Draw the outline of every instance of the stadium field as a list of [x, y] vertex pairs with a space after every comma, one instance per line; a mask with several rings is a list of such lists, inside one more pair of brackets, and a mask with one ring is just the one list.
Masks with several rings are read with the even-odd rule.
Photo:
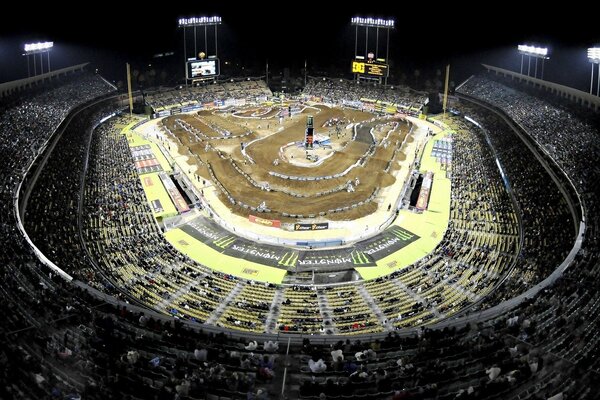
[[[363, 279], [368, 280], [384, 276], [410, 265], [433, 251], [443, 237], [449, 220], [450, 196], [450, 181], [446, 176], [446, 172], [431, 154], [434, 141], [445, 137], [451, 131], [445, 130], [430, 138], [423, 150], [421, 161], [421, 170], [434, 172], [434, 176], [428, 209], [421, 213], [417, 213], [406, 210], [401, 210], [397, 219], [382, 235], [398, 235], [393, 233], [394, 227], [398, 227], [399, 237], [403, 243], [393, 248], [390, 253], [379, 258], [371, 258], [361, 266], [361, 262], [357, 262], [354, 256], [357, 252], [353, 252], [347, 268], [355, 268]], [[287, 260], [286, 255], [273, 249], [274, 246], [255, 244], [255, 248], [260, 252], [271, 253], [270, 259], [275, 260], [270, 263], [258, 258], [246, 257], [235, 257], [227, 246], [215, 246], [212, 240], [204, 240], [198, 235], [189, 234], [195, 230], [187, 226], [183, 229], [174, 229], [165, 234], [166, 239], [176, 248], [194, 260], [212, 269], [239, 277], [262, 282], [281, 283], [288, 270], [300, 270], [303, 256], [300, 256], [301, 261], [294, 259], [293, 266], [282, 262], [275, 257], [282, 257]], [[231, 237], [231, 241], [241, 245], [243, 239], [225, 232], [218, 238]], [[355, 250], [362, 254], [369, 253], [367, 245], [357, 243]], [[318, 257], [311, 253], [305, 256], [304, 260]], [[363, 229], [357, 223], [355, 229]], [[341, 249], [339, 254], [345, 254]], [[311, 261], [305, 261], [308, 265]]]

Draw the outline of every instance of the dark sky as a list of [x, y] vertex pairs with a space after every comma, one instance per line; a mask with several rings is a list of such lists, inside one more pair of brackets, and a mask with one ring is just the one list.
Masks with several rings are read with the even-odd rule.
[[[552, 44], [552, 58], [546, 66], [546, 78], [582, 88], [589, 79], [589, 65], [586, 61], [585, 48], [600, 41], [600, 31], [594, 17], [583, 3], [580, 7], [572, 1], [554, 9], [548, 6], [505, 2], [480, 2], [478, 7], [449, 2], [442, 8], [432, 2], [414, 1], [387, 1], [376, 5], [342, 8], [323, 2], [280, 1], [276, 2], [254, 1], [254, 7], [237, 7], [228, 1], [198, 2], [193, 6], [179, 6], [165, 0], [162, 6], [154, 7], [142, 2], [87, 2], [79, 9], [52, 3], [52, 9], [36, 7], [21, 1], [12, 3], [23, 9], [0, 15], [0, 82], [27, 76], [27, 64], [21, 55], [23, 43], [30, 40], [54, 40], [57, 44], [51, 55], [53, 68], [88, 60], [96, 63], [109, 75], [126, 61], [134, 63], [147, 62], [154, 53], [173, 51], [182, 59], [182, 34], [176, 25], [177, 17], [220, 14], [225, 22], [219, 29], [219, 53], [221, 60], [229, 58], [248, 66], [263, 65], [267, 57], [274, 68], [287, 66], [298, 69], [306, 58], [313, 67], [347, 66], [353, 55], [354, 31], [349, 22], [353, 15], [395, 17], [397, 29], [391, 34], [391, 60], [410, 75], [414, 68], [435, 70], [450, 62], [461, 79], [483, 61], [518, 70], [520, 59], [513, 48], [517, 43], [528, 41]], [[79, 16], [68, 15], [78, 11]]]

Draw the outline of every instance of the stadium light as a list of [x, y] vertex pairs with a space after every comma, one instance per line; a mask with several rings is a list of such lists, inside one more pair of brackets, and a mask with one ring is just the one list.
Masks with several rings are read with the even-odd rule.
[[47, 72], [50, 72], [50, 50], [54, 47], [54, 42], [38, 42], [34, 43], [26, 43], [24, 46], [24, 51], [23, 56], [27, 56], [27, 61], [28, 77], [31, 77], [30, 60], [29, 56], [33, 55], [33, 71], [35, 77], [37, 75], [36, 58], [36, 54], [40, 54], [40, 73], [44, 74], [43, 67], [43, 53], [47, 53]]
[[[354, 52], [354, 60], [366, 58], [372, 63], [376, 60], [380, 63], [387, 63], [389, 59], [389, 50], [390, 30], [395, 29], [395, 20], [392, 18], [379, 18], [355, 16], [351, 18], [351, 25], [355, 27]], [[379, 52], [380, 32], [383, 29], [386, 36], [385, 40], [386, 51], [385, 58], [381, 57]], [[365, 42], [364, 53], [359, 55], [358, 48], [358, 44], [359, 30], [364, 32]], [[358, 72], [362, 70], [353, 68], [353, 72], [356, 80], [367, 77], [370, 73]], [[386, 86], [388, 75], [387, 71], [388, 65], [385, 64], [386, 74], [378, 74], [377, 79]], [[372, 27], [375, 31], [374, 49], [373, 46], [373, 39], [369, 40], [369, 32]], [[373, 75], [368, 78], [373, 80]], [[352, 65], [355, 65], [354, 61]]]
[[372, 17], [353, 17], [351, 20], [351, 24], [353, 25], [369, 27], [384, 28], [393, 29], [395, 24], [395, 19], [370, 18]]
[[598, 78], [597, 91], [596, 95], [600, 97], [600, 47], [595, 47], [591, 48], [588, 48], [587, 54], [588, 58], [592, 65], [591, 72], [590, 94], [592, 94], [594, 73], [594, 64], [598, 64]]
[[596, 47], [592, 48], [588, 48], [587, 55], [588, 53], [588, 60], [593, 63], [600, 63], [600, 47]]
[[[218, 27], [222, 22], [222, 18], [219, 16], [213, 15], [215, 16], [199, 16], [183, 18], [178, 18], [178, 27], [183, 29], [184, 66], [186, 73], [186, 86], [187, 84], [187, 65], [188, 59], [187, 55], [186, 28], [193, 28], [194, 57], [204, 58], [206, 55], [209, 58], [217, 58], [218, 54]], [[198, 51], [197, 34], [197, 27], [204, 27], [204, 49], [200, 52]], [[214, 27], [214, 55], [209, 55], [208, 38], [209, 34], [208, 27]]]
[[221, 24], [222, 20], [221, 16], [213, 16], [209, 17], [204, 16], [198, 17], [180, 18], [178, 21], [178, 26], [181, 27], [207, 26], [210, 25], [217, 25]]
[[537, 78], [537, 60], [540, 59], [542, 60], [542, 66], [541, 79], [543, 79], [544, 65], [544, 61], [549, 58], [549, 51], [548, 47], [541, 47], [530, 45], [522, 44], [518, 46], [518, 51], [521, 55], [521, 69], [520, 73], [523, 74], [523, 67], [524, 57], [527, 56], [528, 58], [528, 66], [527, 75], [530, 76], [530, 69], [531, 57], [535, 57], [535, 69], [534, 78]]
[[24, 51], [27, 53], [31, 54], [35, 52], [39, 52], [48, 51], [53, 47], [54, 43], [52, 42], [40, 42], [36, 43], [29, 43], [24, 45]]
[[518, 45], [518, 51], [523, 54], [525, 55], [543, 58], [548, 58], [548, 48], [546, 47], [539, 47], [528, 45]]

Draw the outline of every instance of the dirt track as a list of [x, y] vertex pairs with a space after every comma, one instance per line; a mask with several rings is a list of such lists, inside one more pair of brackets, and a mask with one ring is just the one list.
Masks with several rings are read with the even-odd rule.
[[[236, 128], [245, 131], [252, 130], [252, 134], [243, 138], [234, 138], [227, 140], [198, 140], [192, 135], [168, 121], [169, 127], [182, 144], [189, 150], [198, 167], [197, 174], [209, 180], [206, 164], [210, 164], [216, 177], [225, 187], [233, 198], [256, 208], [263, 201], [274, 212], [260, 215], [269, 218], [292, 220], [281, 216], [282, 212], [306, 216], [310, 214], [317, 215], [328, 210], [339, 208], [366, 200], [376, 187], [383, 188], [394, 183], [395, 179], [390, 173], [397, 169], [397, 161], [406, 158], [402, 152], [398, 151], [388, 173], [384, 172], [393, 155], [397, 144], [402, 143], [408, 131], [406, 124], [402, 123], [387, 136], [387, 146], [378, 145], [372, 156], [367, 158], [364, 166], [355, 167], [345, 177], [316, 181], [298, 181], [282, 179], [268, 174], [269, 170], [288, 175], [309, 176], [325, 176], [344, 171], [366, 153], [370, 144], [352, 141], [350, 130], [339, 137], [329, 134], [332, 140], [347, 145], [343, 151], [337, 152], [318, 167], [306, 168], [282, 162], [277, 166], [272, 165], [281, 145], [303, 139], [307, 112], [287, 119], [279, 126], [277, 117], [267, 120], [243, 120], [228, 114], [207, 114], [203, 112], [199, 119], [208, 120], [214, 126], [230, 130]], [[371, 114], [353, 110], [328, 108], [323, 106], [318, 113], [314, 113], [316, 132], [324, 131], [323, 124], [332, 118], [343, 118], [357, 122], [372, 118]], [[343, 212], [327, 214], [327, 218], [335, 220], [355, 219], [376, 211], [377, 202], [370, 202]], [[231, 165], [229, 158], [234, 159], [237, 165], [259, 183], [268, 182], [273, 191], [268, 192], [255, 187]], [[387, 120], [388, 125], [382, 125], [386, 121], [370, 123], [368, 128], [375, 125], [374, 136], [379, 145], [392, 126], [392, 122]], [[360, 182], [353, 193], [342, 190], [316, 197], [316, 193], [340, 188], [350, 180], [354, 184], [356, 177]], [[240, 151], [240, 142], [247, 143], [261, 137], [265, 137], [246, 148], [247, 153], [255, 160], [256, 164], [248, 163]], [[191, 117], [185, 120], [199, 130], [202, 125], [211, 128], [196, 118]], [[313, 197], [299, 198], [281, 192], [281, 190], [302, 193]], [[250, 211], [234, 205], [232, 211], [246, 217]], [[222, 193], [220, 198], [226, 204], [230, 204]], [[209, 142], [212, 149], [205, 151]], [[253, 110], [245, 110], [246, 115]]]
[[275, 108], [264, 107], [260, 107], [260, 108], [243, 111], [235, 112], [233, 113], [234, 117], [253, 118], [257, 119], [266, 118], [272, 118], [276, 117], [279, 113], [279, 109]]

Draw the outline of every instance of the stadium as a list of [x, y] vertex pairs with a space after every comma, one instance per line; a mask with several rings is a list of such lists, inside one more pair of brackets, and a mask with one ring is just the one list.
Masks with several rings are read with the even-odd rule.
[[51, 42], [24, 45], [29, 77], [0, 83], [0, 146], [3, 155], [2, 192], [2, 343], [0, 397], [10, 399], [374, 399], [595, 399], [599, 397], [598, 240], [598, 92], [600, 52], [594, 47], [587, 52], [592, 68], [590, 93], [543, 79], [548, 48], [519, 45], [520, 71], [484, 64], [455, 85], [450, 85], [450, 65], [445, 70], [445, 85], [436, 95], [394, 81], [390, 44], [394, 39], [395, 19], [354, 17], [349, 21], [354, 47], [345, 73], [321, 75], [303, 71], [301, 90], [276, 90], [267, 66], [263, 76], [232, 75], [218, 54], [220, 16], [179, 18], [181, 59], [176, 63], [181, 80], [173, 85], [142, 85], [127, 63], [127, 87], [119, 87], [89, 62], [51, 69]]

